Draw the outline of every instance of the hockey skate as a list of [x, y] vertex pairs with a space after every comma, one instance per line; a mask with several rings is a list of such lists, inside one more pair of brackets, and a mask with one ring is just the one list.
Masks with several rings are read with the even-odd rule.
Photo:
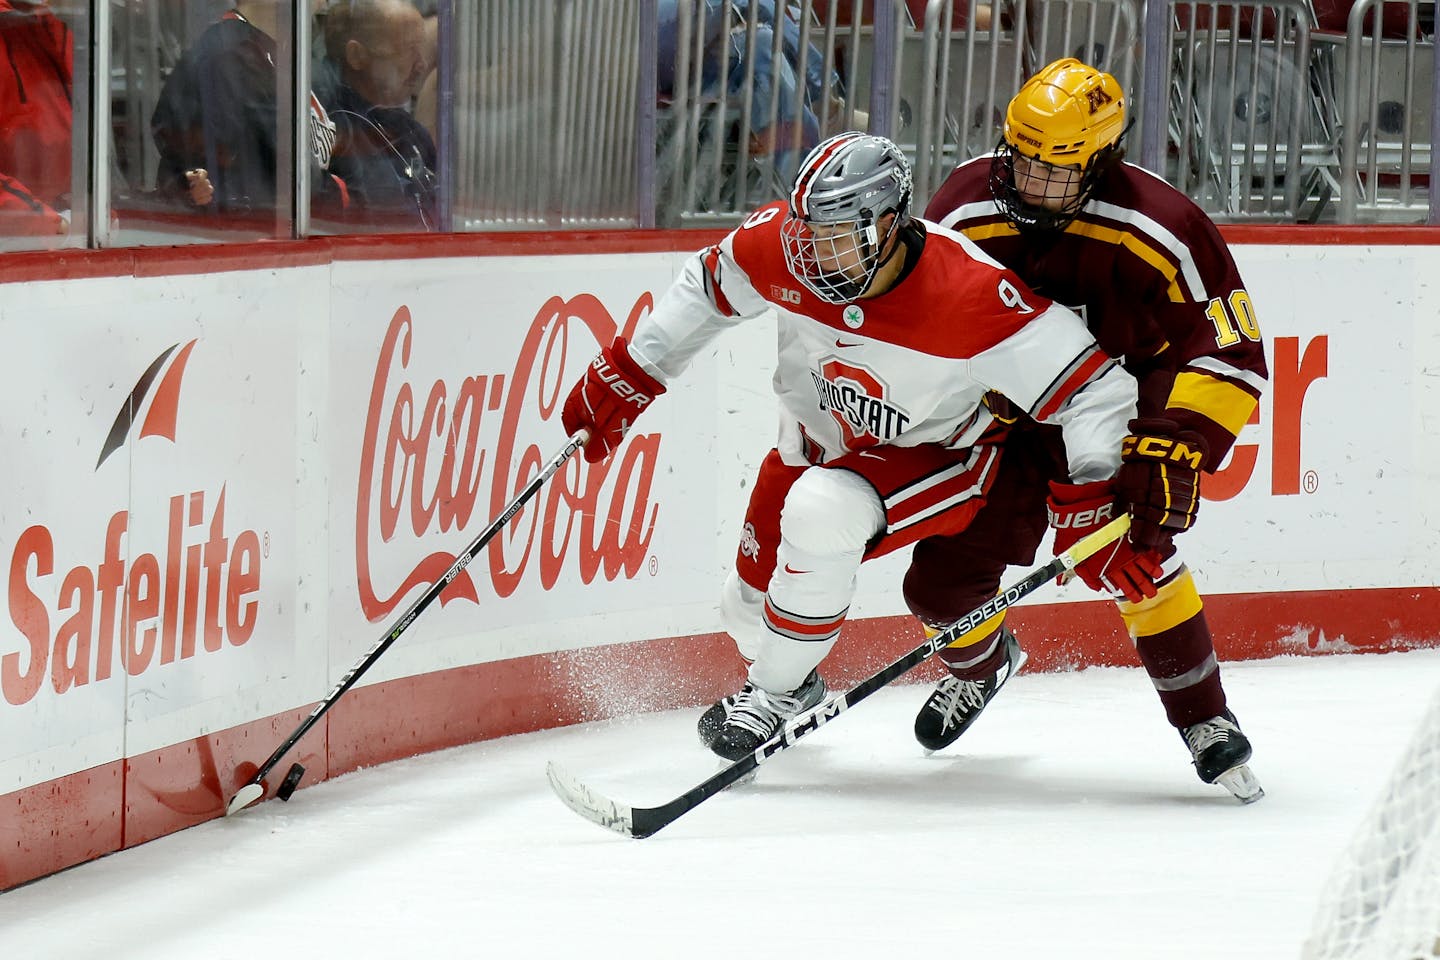
[[1011, 631], [1001, 628], [1001, 643], [1005, 658], [993, 676], [976, 681], [964, 680], [948, 675], [939, 682], [916, 716], [914, 727], [915, 738], [928, 753], [940, 750], [955, 742], [974, 722], [1003, 685], [1022, 668], [1028, 658]]
[[708, 746], [714, 753], [729, 761], [737, 760], [753, 752], [772, 737], [787, 720], [819, 704], [825, 698], [826, 686], [816, 671], [812, 670], [799, 687], [786, 694], [771, 693], [748, 682], [735, 694], [720, 701], [702, 715], [700, 733], [703, 741], [705, 717], [718, 710], [729, 710]]
[[707, 749], [711, 748], [721, 729], [733, 710], [740, 695], [750, 688], [748, 681], [740, 692], [728, 695], [705, 710], [697, 720], [697, 733], [701, 742]]
[[1180, 733], [1191, 753], [1196, 773], [1204, 783], [1219, 783], [1245, 804], [1251, 803], [1263, 797], [1265, 792], [1248, 766], [1252, 753], [1250, 742], [1240, 729], [1233, 714], [1228, 710], [1223, 714], [1185, 728]]

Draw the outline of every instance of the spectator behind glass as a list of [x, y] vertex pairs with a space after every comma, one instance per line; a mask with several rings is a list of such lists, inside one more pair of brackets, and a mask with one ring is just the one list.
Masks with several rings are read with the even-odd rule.
[[6, 61], [0, 68], [0, 236], [50, 236], [68, 233], [72, 169], [71, 165], [73, 44], [70, 29], [48, 7], [46, 1], [0, 0], [0, 39]]
[[432, 138], [438, 138], [437, 128], [438, 95], [439, 27], [438, 0], [407, 0], [423, 17], [421, 48], [422, 63], [411, 99], [411, 112], [431, 134]]
[[409, 113], [409, 102], [429, 69], [424, 50], [424, 17], [408, 0], [354, 0], [329, 6], [324, 27], [327, 56], [337, 68], [339, 82], [334, 91], [325, 92], [337, 130], [334, 166], [349, 188], [352, 203], [346, 220], [352, 224], [397, 231], [431, 231], [436, 229], [436, 147], [430, 132]]
[[[439, 19], [438, 12], [438, 0], [410, 0], [423, 17], [422, 38], [422, 48], [423, 62], [413, 97], [418, 98], [426, 83], [438, 66], [439, 51], [438, 40]], [[433, 131], [433, 125], [428, 127]]]
[[[843, 129], [845, 108], [839, 76], [832, 72], [827, 86], [823, 54], [813, 43], [808, 45], [803, 86], [798, 75], [801, 28], [794, 12], [786, 5], [781, 10], [781, 61], [776, 70], [773, 58], [776, 0], [660, 0], [657, 85], [661, 97], [673, 97], [678, 50], [678, 5], [682, 2], [692, 5], [692, 31], [703, 3], [705, 40], [703, 58], [702, 93], [714, 95], [728, 62], [728, 95], [742, 94], [746, 72], [754, 72], [753, 96], [749, 128], [751, 154], [773, 154], [777, 176], [784, 182], [792, 178], [801, 156], [817, 145], [821, 133], [818, 113], [828, 95], [831, 127]], [[757, 19], [753, 64], [746, 64], [746, 19], [753, 5]], [[773, 76], [779, 91], [778, 119], [769, 116]], [[854, 126], [868, 127], [868, 115], [857, 110]], [[793, 150], [795, 127], [800, 127], [800, 152]]]
[[[256, 216], [256, 227], [271, 229], [276, 212], [289, 204], [277, 205], [278, 156], [277, 53], [276, 35], [281, 29], [280, 14], [289, 4], [275, 0], [240, 3], [205, 30], [167, 78], [152, 117], [151, 128], [159, 153], [157, 193], [177, 206], [199, 211]], [[316, 169], [312, 171], [312, 206], [317, 212], [336, 216], [344, 200], [343, 185], [327, 174], [335, 128], [318, 99], [312, 94], [309, 113], [310, 145]]]

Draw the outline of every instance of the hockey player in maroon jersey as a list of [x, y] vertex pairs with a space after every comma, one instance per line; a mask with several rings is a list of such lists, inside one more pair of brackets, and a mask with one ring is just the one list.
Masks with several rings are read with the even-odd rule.
[[[726, 328], [775, 310], [779, 348], [773, 382], [780, 406], [779, 436], [752, 489], [736, 565], [721, 594], [724, 624], [750, 666], [744, 687], [707, 710], [699, 722], [700, 739], [723, 758], [738, 759], [769, 739], [785, 720], [820, 702], [826, 690], [816, 668], [838, 640], [862, 560], [963, 528], [986, 501], [1003, 455], [990, 405], [1018, 409], [1063, 435], [1067, 460], [1053, 502], [1060, 550], [1123, 510], [1112, 489], [1127, 423], [1135, 416], [1136, 384], [1098, 345], [1075, 313], [1036, 295], [962, 236], [912, 217], [910, 164], [890, 140], [851, 132], [824, 141], [803, 161], [788, 201], [762, 206], [722, 242], [698, 253], [633, 334], [607, 345], [567, 396], [562, 417], [567, 431], [588, 430], [587, 459], [602, 460], [703, 347]], [[1130, 583], [1150, 595], [1158, 558], [1122, 539], [1087, 566], [1088, 577]]]
[[[1222, 783], [1244, 801], [1263, 795], [1247, 765], [1252, 748], [1229, 710], [1200, 596], [1171, 539], [1195, 524], [1203, 473], [1215, 470], [1252, 414], [1268, 376], [1254, 307], [1222, 237], [1200, 208], [1156, 176], [1123, 161], [1124, 95], [1114, 78], [1074, 59], [1054, 61], [1024, 85], [1008, 107], [1002, 140], [994, 154], [966, 162], [953, 172], [929, 204], [926, 215], [968, 238], [1044, 296], [1078, 311], [1108, 356], [1119, 358], [1139, 383], [1139, 417], [1130, 423], [1117, 484], [1120, 496], [1132, 505], [1132, 540], [1164, 557], [1156, 597], [1115, 591], [1116, 603], [1172, 725], [1179, 729], [1202, 781]], [[906, 581], [909, 606], [933, 627], [952, 621], [995, 592], [1006, 563], [1029, 563], [1044, 529], [1044, 480], [1064, 471], [1059, 437], [1049, 428], [1017, 421], [997, 485], [1012, 492], [1004, 503], [992, 503], [964, 533], [919, 545]], [[928, 749], [948, 746], [971, 724], [1023, 656], [1013, 636], [996, 620], [941, 653], [954, 673], [941, 682], [916, 718], [916, 736]]]

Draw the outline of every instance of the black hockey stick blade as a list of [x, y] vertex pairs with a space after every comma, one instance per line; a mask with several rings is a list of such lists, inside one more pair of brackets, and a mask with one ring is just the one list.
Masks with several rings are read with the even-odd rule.
[[[264, 780], [280, 761], [316, 723], [359, 679], [409, 627], [415, 620], [473, 560], [479, 553], [542, 487], [588, 440], [588, 432], [582, 429], [569, 437], [566, 443], [525, 486], [512, 502], [470, 544], [438, 579], [388, 627], [386, 631], [315, 707], [300, 725], [282, 742], [253, 775], [231, 798], [226, 807], [225, 816], [231, 816], [261, 799], [265, 793]], [[287, 800], [295, 785], [282, 785]]]
[[1079, 563], [1125, 534], [1131, 522], [1126, 514], [1084, 538], [1046, 564], [1033, 571], [966, 616], [847, 691], [831, 697], [788, 721], [773, 738], [748, 755], [737, 760], [674, 799], [657, 807], [641, 807], [624, 804], [607, 797], [582, 782], [552, 761], [547, 766], [547, 779], [562, 802], [585, 819], [626, 836], [639, 839], [649, 837], [706, 800], [744, 778], [762, 764], [916, 666], [965, 633], [1001, 612], [1053, 579], [1074, 569]]

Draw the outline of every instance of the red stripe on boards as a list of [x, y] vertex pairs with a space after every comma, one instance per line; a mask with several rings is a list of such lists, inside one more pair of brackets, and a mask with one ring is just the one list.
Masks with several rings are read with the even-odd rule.
[[[277, 779], [297, 759], [308, 768], [302, 788], [340, 773], [453, 745], [631, 713], [703, 706], [740, 687], [746, 670], [731, 640], [720, 633], [636, 642], [464, 667], [353, 689], [277, 768]], [[222, 815], [224, 802], [308, 713], [304, 705], [250, 723], [0, 795], [0, 890]], [[1205, 608], [1222, 664], [1226, 661], [1357, 652], [1376, 653], [1440, 646], [1434, 624], [1440, 621], [1440, 587], [1208, 595]], [[1098, 665], [1137, 666], [1135, 651], [1112, 604], [1096, 600], [1074, 603], [1021, 605], [1007, 619], [1031, 657], [1027, 672], [1069, 670]], [[854, 685], [920, 644], [924, 638], [917, 620], [904, 616], [850, 621], [820, 671], [835, 689]], [[942, 669], [933, 660], [905, 676], [902, 682], [933, 682]]]

